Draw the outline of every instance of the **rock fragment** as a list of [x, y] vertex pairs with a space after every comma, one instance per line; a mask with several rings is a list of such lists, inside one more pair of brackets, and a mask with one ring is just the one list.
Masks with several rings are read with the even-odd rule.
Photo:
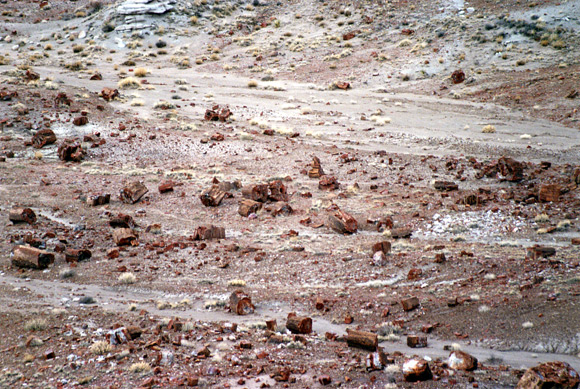
[[312, 319], [308, 317], [298, 316], [294, 313], [290, 313], [287, 318], [286, 326], [289, 331], [296, 334], [308, 334], [312, 332]]
[[373, 351], [377, 350], [378, 342], [378, 335], [371, 332], [357, 330], [347, 329], [347, 333], [346, 340], [349, 347], [353, 347]]
[[103, 99], [107, 101], [111, 101], [118, 97], [119, 97], [119, 93], [117, 89], [114, 89], [106, 87], [104, 88], [103, 88], [100, 94], [100, 95]]
[[225, 239], [226, 235], [225, 234], [225, 228], [221, 227], [217, 227], [212, 225], [208, 226], [201, 226], [197, 228], [194, 232], [193, 237], [194, 240], [206, 240], [221, 239]]
[[404, 311], [410, 311], [418, 307], [420, 303], [418, 298], [416, 297], [411, 297], [404, 299], [400, 302], [402, 306]]
[[255, 307], [252, 303], [251, 299], [248, 294], [241, 290], [236, 290], [230, 295], [229, 302], [229, 306], [232, 312], [238, 315], [244, 315], [251, 314], [255, 311]]
[[337, 212], [329, 216], [327, 223], [328, 226], [335, 231], [342, 234], [352, 234], [357, 232], [358, 228], [358, 224], [355, 218], [349, 214], [339, 209]]
[[474, 357], [467, 353], [459, 350], [452, 351], [448, 359], [448, 365], [451, 369], [458, 370], [471, 371], [477, 369], [478, 364], [478, 360]]
[[58, 149], [58, 154], [59, 158], [63, 161], [67, 161], [80, 162], [84, 157], [86, 153], [78, 141], [71, 139], [65, 139], [60, 145]]
[[47, 145], [55, 143], [57, 139], [55, 134], [52, 130], [48, 129], [42, 129], [37, 132], [32, 138], [32, 143], [33, 147], [39, 149]]
[[93, 206], [108, 204], [110, 201], [111, 194], [96, 194], [96, 195], [92, 195], [88, 196], [86, 201], [88, 205]]
[[402, 368], [403, 374], [405, 381], [409, 382], [426, 381], [432, 379], [433, 377], [431, 370], [427, 361], [423, 359], [415, 358], [408, 360], [404, 363]]
[[32, 224], [36, 222], [36, 215], [33, 210], [29, 208], [19, 207], [14, 207], [9, 212], [9, 220], [14, 224], [21, 223], [25, 223]]
[[227, 193], [221, 189], [219, 185], [213, 185], [208, 189], [204, 190], [200, 196], [200, 199], [203, 205], [207, 207], [215, 207], [219, 206], [224, 198], [226, 197]]
[[133, 230], [129, 228], [118, 228], [113, 231], [113, 239], [116, 245], [119, 246], [132, 245], [137, 242], [137, 237]]

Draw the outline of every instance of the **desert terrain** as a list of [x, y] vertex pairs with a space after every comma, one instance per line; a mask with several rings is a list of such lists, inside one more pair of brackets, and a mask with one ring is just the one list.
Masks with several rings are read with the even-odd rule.
[[403, 0], [333, 1], [128, 0], [0, 1], [0, 379], [0, 387], [68, 388], [203, 387], [236, 388], [294, 387], [393, 388], [502, 388], [579, 387], [580, 355], [580, 1]]

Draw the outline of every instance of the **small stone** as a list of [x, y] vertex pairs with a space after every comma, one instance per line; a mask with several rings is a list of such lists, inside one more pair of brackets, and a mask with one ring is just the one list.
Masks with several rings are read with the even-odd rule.
[[424, 381], [432, 379], [433, 376], [428, 363], [426, 360], [414, 358], [406, 361], [403, 365], [402, 371], [405, 381], [410, 382]]
[[448, 359], [448, 366], [454, 370], [458, 370], [471, 371], [477, 369], [478, 364], [478, 360], [474, 357], [467, 353], [459, 350], [452, 351]]

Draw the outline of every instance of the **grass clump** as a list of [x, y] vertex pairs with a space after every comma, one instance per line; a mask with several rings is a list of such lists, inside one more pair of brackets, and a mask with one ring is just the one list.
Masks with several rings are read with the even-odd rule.
[[136, 68], [134, 71], [134, 75], [137, 77], [146, 77], [149, 72], [146, 68], [139, 67], [141, 68]]
[[139, 81], [134, 77], [128, 77], [123, 79], [118, 82], [118, 88], [121, 89], [138, 89], [141, 85]]
[[122, 283], [123, 284], [134, 284], [136, 281], [136, 276], [132, 273], [128, 272], [124, 272], [118, 277], [118, 281]]
[[25, 323], [24, 328], [27, 331], [42, 331], [46, 329], [48, 324], [46, 320], [44, 319], [31, 319]]
[[151, 372], [152, 368], [151, 367], [148, 363], [144, 362], [137, 362], [139, 363], [134, 363], [128, 368], [129, 372], [134, 373], [147, 373]]
[[104, 341], [98, 341], [91, 345], [89, 349], [90, 349], [91, 353], [92, 353], [96, 355], [105, 355], [107, 354], [113, 350], [113, 348], [108, 342]]

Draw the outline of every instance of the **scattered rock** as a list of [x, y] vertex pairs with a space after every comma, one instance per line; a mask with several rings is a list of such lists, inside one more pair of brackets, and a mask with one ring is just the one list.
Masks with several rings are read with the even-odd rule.
[[538, 389], [551, 388], [574, 389], [580, 385], [580, 376], [570, 365], [564, 362], [554, 361], [540, 364], [527, 370], [518, 382], [517, 387], [519, 389]]
[[120, 191], [120, 198], [122, 202], [129, 204], [134, 204], [140, 200], [148, 191], [147, 187], [143, 183], [139, 181], [134, 181], [128, 185]]

